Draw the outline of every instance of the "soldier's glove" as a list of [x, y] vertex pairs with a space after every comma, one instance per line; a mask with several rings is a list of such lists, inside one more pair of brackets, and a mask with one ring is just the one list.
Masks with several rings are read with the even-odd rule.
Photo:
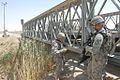
[[67, 50], [67, 48], [63, 48], [63, 51], [66, 52]]
[[60, 52], [61, 51], [56, 51], [56, 54], [59, 54]]
[[93, 47], [87, 46], [85, 48], [86, 52], [88, 52], [93, 53], [92, 48]]
[[68, 49], [64, 48], [59, 51], [61, 52], [66, 52], [67, 50]]

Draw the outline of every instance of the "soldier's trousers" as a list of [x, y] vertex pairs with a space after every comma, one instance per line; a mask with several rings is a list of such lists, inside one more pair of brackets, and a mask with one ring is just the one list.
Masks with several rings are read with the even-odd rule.
[[105, 57], [101, 57], [100, 55], [99, 59], [97, 55], [97, 57], [95, 56], [93, 57], [92, 55], [92, 58], [89, 63], [87, 68], [88, 80], [103, 80], [105, 73], [105, 69], [106, 63], [107, 61]]
[[55, 70], [55, 76], [59, 78], [60, 76], [61, 71], [62, 73], [63, 66], [63, 62], [62, 55], [60, 54], [55, 54], [54, 56], [54, 60], [56, 65]]

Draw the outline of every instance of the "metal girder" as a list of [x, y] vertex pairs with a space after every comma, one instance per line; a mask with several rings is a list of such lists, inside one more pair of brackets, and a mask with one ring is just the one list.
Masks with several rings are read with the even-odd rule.
[[103, 14], [100, 15], [103, 17], [105, 17], [115, 15], [120, 15], [120, 11], [116, 12], [109, 13]]
[[[68, 8], [69, 8], [70, 4], [74, 4], [77, 5], [75, 4], [79, 5], [80, 4], [80, 0], [67, 0], [59, 4], [45, 12], [41, 14], [30, 20], [30, 21], [33, 20], [38, 19], [36, 18], [46, 16], [52, 13], [57, 11], [58, 12], [62, 10], [64, 10]], [[28, 20], [28, 22], [29, 22], [29, 21]]]
[[120, 0], [118, 0], [119, 2], [120, 4]]
[[111, 0], [117, 8], [119, 10], [120, 10], [120, 6], [113, 0]]
[[107, 0], [105, 0], [99, 11], [97, 15], [99, 15], [100, 14], [102, 10], [105, 5], [105, 2], [106, 4]]
[[[83, 47], [88, 37], [86, 36], [89, 36], [92, 29], [89, 26], [89, 21], [94, 15], [96, 5], [98, 1], [99, 0], [67, 0], [63, 2], [54, 7], [43, 13], [30, 20], [22, 25], [23, 27], [23, 33], [24, 37], [36, 38], [42, 41], [46, 41], [50, 42], [54, 39], [55, 39], [58, 33], [60, 32], [64, 32], [66, 36], [66, 43], [67, 41], [69, 46]], [[108, 21], [112, 21], [114, 25], [118, 24], [119, 23], [120, 25], [120, 17], [117, 16], [120, 16], [120, 11], [116, 12], [109, 13], [105, 14], [101, 14], [102, 9], [104, 8], [105, 4], [107, 4], [107, 0], [103, 0], [103, 4], [101, 6], [100, 10], [98, 11], [98, 15], [101, 15], [105, 20], [106, 24], [110, 22]], [[115, 5], [114, 2], [113, 4]], [[110, 0], [112, 1], [114, 0]]]

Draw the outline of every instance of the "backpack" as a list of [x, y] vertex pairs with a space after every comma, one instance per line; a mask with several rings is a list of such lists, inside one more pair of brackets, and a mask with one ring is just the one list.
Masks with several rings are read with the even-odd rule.
[[[98, 32], [96, 33], [91, 35], [90, 37], [85, 44], [91, 46], [92, 46], [92, 45], [94, 41], [92, 40], [95, 39], [91, 37], [94, 37], [99, 33], [103, 36], [104, 39], [103, 40], [102, 47], [105, 47], [101, 49], [103, 49], [108, 52], [106, 53], [110, 55], [113, 54], [115, 50], [115, 46], [114, 42], [115, 42], [113, 38], [110, 34], [111, 33], [106, 34], [106, 33]], [[79, 60], [78, 65], [81, 65], [79, 64], [85, 61], [89, 58], [91, 57], [85, 54], [86, 53], [85, 48], [84, 48], [82, 52], [83, 56], [82, 54], [82, 59], [80, 59], [80, 62]]]
[[113, 54], [115, 50], [115, 43], [114, 45], [115, 42], [111, 34], [109, 33], [105, 34], [107, 33], [98, 32], [103, 36], [104, 39], [103, 40], [102, 47], [105, 47], [101, 49], [105, 49], [103, 50], [107, 51], [107, 54]]

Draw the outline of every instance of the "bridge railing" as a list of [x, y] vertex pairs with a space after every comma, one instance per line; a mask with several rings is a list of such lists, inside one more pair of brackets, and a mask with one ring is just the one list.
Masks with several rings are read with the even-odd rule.
[[110, 1], [115, 5], [118, 10], [117, 12], [114, 12], [102, 14], [101, 13], [106, 3], [107, 5], [109, 2], [107, 4], [107, 0], [102, 0], [101, 0], [103, 3], [101, 5], [100, 9], [99, 9], [97, 14], [95, 14], [95, 9], [97, 5], [97, 2], [101, 1], [99, 0], [67, 0], [63, 2], [47, 11], [41, 14], [27, 22], [23, 24], [23, 36], [25, 37], [37, 39], [42, 41], [46, 41], [47, 43], [51, 43], [52, 40], [56, 38], [57, 34], [60, 32], [64, 32], [66, 36], [66, 42], [67, 42], [69, 46], [83, 47], [90, 33], [91, 32], [92, 32], [91, 28], [88, 26], [90, 26], [89, 21], [94, 15], [100, 15], [104, 17], [106, 25], [109, 26], [111, 26], [111, 22], [113, 27], [114, 25], [115, 27], [113, 28], [120, 31], [120, 27], [119, 25], [117, 29], [116, 26], [117, 25], [120, 24], [120, 10], [119, 1], [112, 0], [108, 0], [109, 1]]

